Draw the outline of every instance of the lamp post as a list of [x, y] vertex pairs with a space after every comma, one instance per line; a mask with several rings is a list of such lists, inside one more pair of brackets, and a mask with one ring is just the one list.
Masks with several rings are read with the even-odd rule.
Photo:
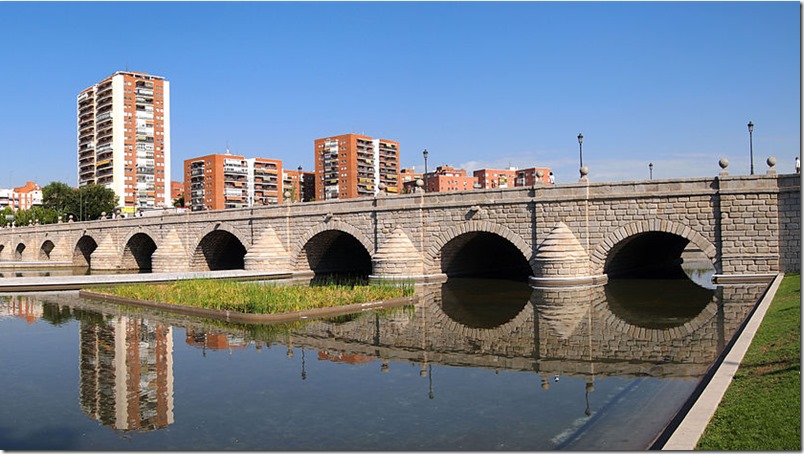
[[299, 186], [298, 197], [298, 201], [301, 202], [303, 201], [303, 195], [302, 197], [303, 191], [304, 181], [303, 172], [303, 168], [300, 164], [298, 168], [299, 178]]
[[750, 158], [750, 174], [754, 176], [753, 154], [753, 143], [752, 136], [754, 124], [753, 124], [750, 120], [748, 124], [749, 136]]
[[425, 173], [424, 177], [425, 181], [425, 192], [426, 192], [428, 176], [427, 177], [428, 172], [428, 168], [427, 161], [429, 153], [427, 149], [426, 148], [423, 152], [424, 161], [425, 165]]
[[583, 166], [582, 147], [583, 140], [583, 136], [580, 132], [577, 137], [579, 145], [579, 152], [580, 168], [584, 167]]
[[650, 178], [652, 181], [652, 176], [653, 164], [651, 163], [650, 162], [648, 166], [649, 168], [650, 174]]

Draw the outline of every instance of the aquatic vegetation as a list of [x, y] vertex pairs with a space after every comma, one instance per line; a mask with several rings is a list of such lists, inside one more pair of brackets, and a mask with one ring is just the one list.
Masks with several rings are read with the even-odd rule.
[[390, 284], [351, 285], [342, 283], [310, 286], [288, 286], [271, 283], [256, 283], [206, 279], [194, 280], [182, 280], [161, 284], [137, 284], [99, 287], [90, 289], [94, 292], [128, 298], [203, 308], [255, 314], [274, 314], [378, 301], [413, 295], [413, 284], [394, 285]]

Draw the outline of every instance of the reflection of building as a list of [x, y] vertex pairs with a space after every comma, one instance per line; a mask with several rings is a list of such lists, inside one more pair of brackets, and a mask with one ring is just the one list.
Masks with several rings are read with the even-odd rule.
[[187, 328], [186, 335], [186, 343], [191, 346], [200, 347], [204, 349], [217, 350], [245, 349], [248, 345], [248, 341], [244, 340], [242, 337], [227, 333], [215, 333], [197, 332], [191, 328]]
[[80, 373], [79, 398], [82, 412], [104, 424], [118, 430], [153, 430], [163, 428], [173, 422], [173, 361], [172, 328], [154, 321], [133, 319], [123, 316], [108, 321], [80, 321], [80, 352], [79, 365]]
[[42, 317], [43, 311], [43, 306], [30, 297], [22, 296], [11, 296], [9, 299], [0, 303], [0, 318], [11, 317], [15, 317], [23, 319], [29, 324], [35, 323], [38, 319]]
[[375, 359], [370, 357], [340, 352], [322, 351], [318, 351], [318, 359], [338, 363], [357, 364], [373, 362]]

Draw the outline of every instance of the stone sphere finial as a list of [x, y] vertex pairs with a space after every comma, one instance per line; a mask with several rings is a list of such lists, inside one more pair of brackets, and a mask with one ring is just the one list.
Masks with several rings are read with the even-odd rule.
[[767, 163], [769, 167], [767, 171], [768, 176], [769, 175], [776, 175], [777, 173], [775, 166], [777, 162], [777, 159], [772, 156], [767, 158], [766, 163]]
[[588, 167], [586, 166], [582, 166], [580, 169], [581, 178], [582, 177], [586, 177], [589, 173], [590, 172]]
[[723, 169], [725, 170], [728, 166], [729, 165], [729, 161], [728, 159], [724, 157], [719, 160], [719, 166]]
[[424, 181], [421, 179], [417, 179], [416, 182], [416, 186], [420, 187], [420, 188], [424, 186]]
[[544, 174], [543, 170], [540, 169], [536, 171], [536, 175], [540, 180], [544, 175]]

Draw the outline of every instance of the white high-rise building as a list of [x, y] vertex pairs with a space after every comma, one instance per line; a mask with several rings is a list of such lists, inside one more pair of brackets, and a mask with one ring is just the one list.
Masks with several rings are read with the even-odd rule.
[[170, 178], [170, 97], [169, 82], [162, 77], [137, 72], [119, 71], [106, 79], [82, 91], [77, 97], [78, 119], [78, 185], [82, 186], [93, 183], [108, 186], [118, 195], [118, 206], [123, 207], [123, 212], [131, 213], [141, 208], [171, 207]]

